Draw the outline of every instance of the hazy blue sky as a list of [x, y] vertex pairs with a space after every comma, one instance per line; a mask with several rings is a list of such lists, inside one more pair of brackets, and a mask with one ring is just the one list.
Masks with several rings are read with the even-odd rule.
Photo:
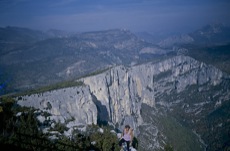
[[219, 23], [230, 24], [230, 0], [0, 0], [0, 27], [11, 26], [15, 26], [26, 27], [45, 30], [50, 29], [58, 29], [72, 31], [85, 31], [100, 30], [116, 28], [125, 28], [133, 31], [170, 32], [175, 32], [180, 31], [185, 32], [193, 30], [207, 24]]

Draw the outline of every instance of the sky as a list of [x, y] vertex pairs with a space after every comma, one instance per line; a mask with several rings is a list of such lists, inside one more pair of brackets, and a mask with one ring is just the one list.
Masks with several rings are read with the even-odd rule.
[[155, 32], [186, 32], [194, 30], [208, 24], [216, 24], [220, 23], [230, 25], [230, 0], [0, 0], [0, 27], [13, 26], [25, 27], [34, 29], [43, 30], [56, 29], [60, 30], [80, 32], [113, 29], [127, 29], [136, 32], [141, 32], [145, 31], [154, 33]]

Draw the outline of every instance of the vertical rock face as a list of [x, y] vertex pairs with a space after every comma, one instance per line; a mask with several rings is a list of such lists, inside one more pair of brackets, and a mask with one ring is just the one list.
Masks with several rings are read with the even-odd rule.
[[125, 118], [131, 116], [137, 125], [141, 125], [143, 122], [142, 118], [140, 114], [141, 104], [144, 103], [154, 108], [156, 103], [161, 101], [155, 99], [164, 94], [170, 94], [172, 90], [176, 90], [177, 94], [184, 90], [187, 86], [194, 85], [202, 85], [208, 83], [211, 85], [216, 85], [221, 82], [222, 72], [214, 68], [208, 66], [193, 59], [189, 57], [182, 56], [178, 56], [173, 58], [154, 64], [150, 63], [130, 68], [126, 68], [122, 66], [116, 67], [104, 73], [95, 76], [89, 77], [82, 79], [83, 82], [90, 87], [91, 92], [101, 104], [105, 106], [108, 112], [109, 119], [112, 123], [121, 125]]
[[[196, 131], [199, 127], [200, 123], [197, 121], [202, 121], [202, 118], [216, 110], [216, 104], [222, 100], [222, 102], [228, 101], [230, 97], [229, 92], [230, 85], [228, 76], [224, 74], [219, 70], [213, 67], [197, 61], [189, 57], [183, 56], [178, 56], [155, 64], [150, 63], [129, 68], [121, 66], [116, 67], [104, 73], [94, 76], [81, 79], [87, 85], [88, 85], [92, 94], [99, 103], [107, 110], [108, 118], [107, 120], [122, 128], [125, 124], [129, 124], [134, 127], [140, 139], [141, 137], [140, 144], [142, 149], [146, 150], [161, 149], [164, 143], [170, 140], [167, 138], [175, 139], [174, 136], [168, 136], [167, 127], [165, 128], [166, 123], [180, 126], [181, 124], [170, 118], [158, 118], [167, 111], [171, 115], [175, 114], [176, 119], [185, 121], [183, 122], [189, 124]], [[189, 149], [193, 148], [195, 144], [197, 150], [203, 150], [205, 144], [201, 144], [202, 140], [198, 140], [194, 133], [189, 133], [186, 129], [182, 129], [181, 133], [190, 136], [194, 141], [191, 146], [187, 145]], [[210, 100], [210, 99], [214, 93], [223, 95]], [[148, 107], [143, 108], [143, 104], [147, 105]], [[184, 149], [185, 148], [181, 147], [179, 150]], [[180, 116], [185, 118], [179, 118]]]
[[153, 107], [154, 105], [154, 94], [149, 92], [145, 91], [144, 87], [147, 83], [146, 78], [143, 77], [145, 73], [126, 68], [122, 66], [119, 66], [105, 73], [96, 76], [90, 77], [83, 79], [83, 82], [90, 87], [90, 90], [99, 102], [100, 101], [103, 106], [105, 106], [108, 112], [109, 121], [115, 124], [123, 125], [128, 122], [139, 125], [142, 124], [142, 119], [140, 115], [141, 103], [143, 102]]
[[72, 124], [76, 126], [79, 125], [93, 124], [91, 123], [97, 124], [97, 110], [96, 106], [93, 102], [92, 100], [92, 96], [90, 95], [88, 87], [82, 86], [84, 87], [75, 87], [56, 90], [50, 92], [46, 92], [41, 94], [35, 94], [28, 96], [23, 96], [19, 98], [18, 104], [24, 106], [28, 106], [40, 109], [40, 110], [45, 111], [53, 115], [49, 118], [53, 119], [58, 122], [64, 123], [68, 120], [71, 119], [73, 123]]
[[[72, 126], [80, 124], [90, 124], [102, 121], [109, 122], [121, 129], [125, 124], [129, 124], [136, 129], [136, 135], [140, 136], [140, 148], [147, 150], [162, 149], [163, 145], [171, 138], [175, 138], [168, 133], [167, 129], [173, 129], [167, 125], [171, 124], [179, 127], [182, 125], [177, 120], [189, 124], [192, 129], [202, 135], [205, 131], [199, 131], [199, 125], [206, 125], [200, 122], [208, 115], [213, 112], [225, 102], [230, 100], [229, 90], [230, 88], [229, 76], [224, 74], [219, 70], [213, 67], [197, 61], [189, 57], [183, 56], [178, 56], [156, 63], [149, 63], [137, 66], [130, 67], [118, 66], [100, 74], [80, 79], [86, 86], [67, 88], [44, 93], [21, 97], [22, 99], [18, 103], [25, 106], [32, 106], [48, 112], [52, 114], [52, 118], [58, 118], [64, 120], [74, 118]], [[194, 143], [198, 145], [197, 150], [203, 150], [200, 144], [201, 140]], [[182, 134], [193, 135], [195, 134], [187, 134], [187, 130], [183, 129]], [[205, 141], [214, 141], [209, 139], [204, 136]], [[169, 115], [172, 119], [162, 115]], [[179, 150], [184, 149], [178, 147]]]

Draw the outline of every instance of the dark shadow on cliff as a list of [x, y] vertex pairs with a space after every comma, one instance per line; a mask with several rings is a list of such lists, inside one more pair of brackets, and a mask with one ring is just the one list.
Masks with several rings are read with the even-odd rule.
[[91, 93], [93, 101], [94, 102], [96, 106], [98, 111], [97, 114], [97, 123], [99, 126], [104, 125], [108, 125], [109, 116], [106, 106], [101, 104], [101, 102], [97, 99], [95, 95]]

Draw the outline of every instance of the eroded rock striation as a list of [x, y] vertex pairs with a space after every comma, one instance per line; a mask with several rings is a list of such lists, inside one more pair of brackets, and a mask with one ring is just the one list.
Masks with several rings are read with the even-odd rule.
[[[149, 63], [130, 67], [118, 66], [110, 69], [100, 74], [80, 79], [84, 84], [83, 86], [66, 88], [43, 93], [20, 97], [18, 104], [25, 106], [31, 106], [50, 113], [52, 115], [48, 118], [58, 121], [65, 122], [70, 128], [75, 126], [103, 122], [107, 122], [121, 129], [126, 124], [130, 124], [136, 131], [136, 135], [140, 136], [140, 147], [147, 150], [162, 149], [165, 143], [171, 139], [166, 130], [160, 117], [164, 115], [170, 115], [178, 120], [191, 125], [191, 127], [196, 135], [198, 149], [201, 150], [209, 145], [209, 138], [203, 137], [205, 144], [200, 137], [204, 131], [198, 131], [198, 125], [203, 124], [199, 121], [222, 106], [223, 102], [229, 102], [230, 98], [229, 91], [229, 76], [212, 66], [197, 61], [192, 58], [185, 56], [177, 56], [157, 63]], [[180, 121], [174, 124], [181, 125]], [[69, 123], [67, 119], [72, 119]]]

